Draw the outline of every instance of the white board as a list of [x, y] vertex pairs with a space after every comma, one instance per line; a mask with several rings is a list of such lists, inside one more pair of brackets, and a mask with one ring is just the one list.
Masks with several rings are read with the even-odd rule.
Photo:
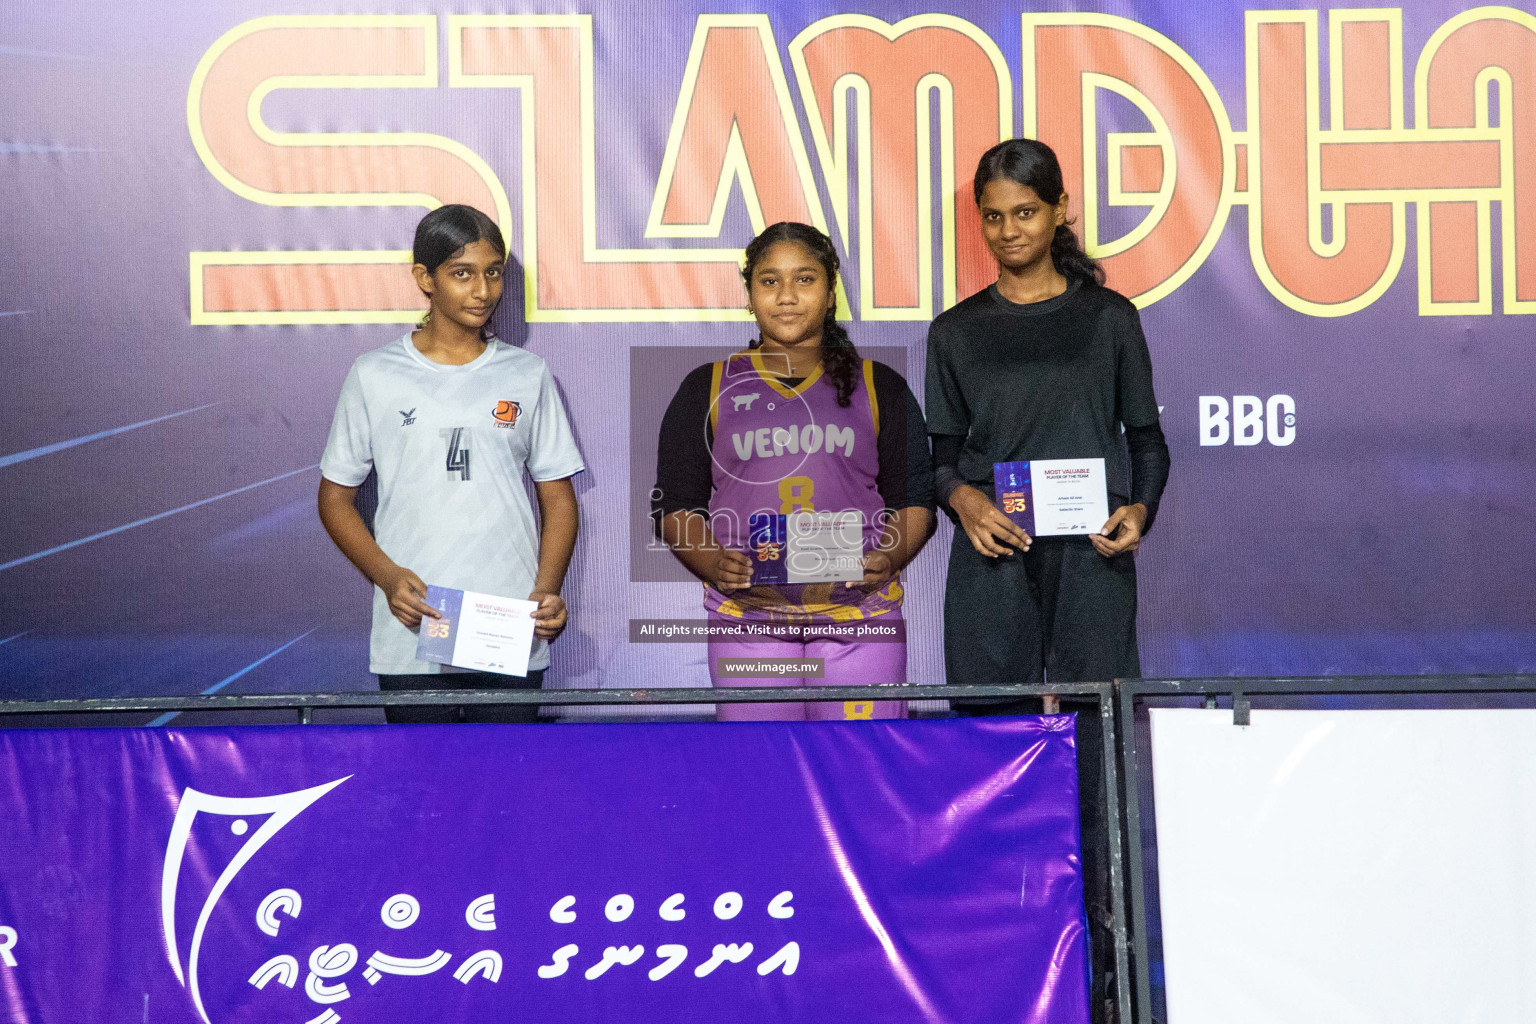
[[1151, 714], [1159, 883], [1169, 1024], [1505, 1024], [1536, 1021], [1536, 710], [1253, 711], [1250, 727], [1234, 727], [1231, 710], [1154, 709]]

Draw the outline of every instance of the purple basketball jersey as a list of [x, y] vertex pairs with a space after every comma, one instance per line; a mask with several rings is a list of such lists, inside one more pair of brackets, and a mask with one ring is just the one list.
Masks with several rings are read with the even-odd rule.
[[[713, 497], [710, 504], [710, 527], [722, 547], [747, 551], [749, 517], [756, 513], [783, 514], [804, 511], [831, 512], [856, 511], [862, 516], [864, 551], [874, 550], [883, 530], [883, 501], [877, 489], [879, 412], [872, 387], [872, 362], [864, 361], [847, 409], [837, 405], [835, 386], [817, 369], [793, 389], [781, 383], [788, 365], [775, 366], [773, 357], [752, 350], [715, 364], [711, 395]], [[902, 589], [894, 580], [885, 590], [867, 596], [840, 583], [759, 586], [726, 595], [706, 586], [705, 608], [732, 617], [796, 621], [842, 621], [882, 614], [900, 606]]]

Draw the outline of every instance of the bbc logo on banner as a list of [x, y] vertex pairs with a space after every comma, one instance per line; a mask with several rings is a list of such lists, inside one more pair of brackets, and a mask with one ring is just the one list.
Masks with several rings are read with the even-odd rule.
[[1229, 400], [1222, 396], [1200, 396], [1200, 446], [1221, 446], [1230, 443], [1235, 446], [1254, 446], [1266, 441], [1273, 446], [1288, 446], [1296, 440], [1296, 407], [1294, 397], [1277, 393], [1266, 400], [1250, 395], [1236, 395]]

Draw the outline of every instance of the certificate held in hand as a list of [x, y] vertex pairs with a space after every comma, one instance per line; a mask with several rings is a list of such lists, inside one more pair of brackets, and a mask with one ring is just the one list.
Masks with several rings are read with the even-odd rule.
[[1109, 517], [1105, 461], [1101, 458], [1087, 459], [1041, 460], [994, 463], [994, 485], [998, 508], [1032, 537], [1086, 535], [1099, 531]]
[[417, 655], [420, 659], [467, 669], [526, 677], [533, 643], [535, 623], [532, 614], [537, 607], [535, 602], [429, 585], [426, 602], [443, 615], [439, 620], [424, 616], [420, 628]]
[[838, 512], [799, 512], [787, 514], [757, 513], [749, 518], [749, 555], [753, 561], [753, 583], [771, 585], [858, 581], [863, 579], [863, 541], [862, 518], [858, 511]]

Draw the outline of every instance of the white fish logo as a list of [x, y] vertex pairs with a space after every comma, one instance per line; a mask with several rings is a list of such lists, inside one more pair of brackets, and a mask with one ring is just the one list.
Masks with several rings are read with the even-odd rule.
[[[250, 798], [219, 797], [187, 787], [179, 804], [168, 842], [162, 878], [162, 924], [169, 960], [179, 982], [189, 990], [195, 1007], [205, 1024], [212, 1024], [202, 1004], [198, 979], [200, 949], [207, 924], [218, 901], [238, 874], [260, 849], [297, 816], [332, 789], [349, 779], [350, 775], [326, 784], [295, 792]], [[175, 902], [181, 867], [195, 818], [201, 813], [236, 817], [230, 826], [235, 835], [244, 835], [249, 828], [244, 816], [271, 815], [249, 838], [221, 873], [201, 908], [193, 933], [184, 970], [177, 946]], [[292, 908], [292, 916], [297, 916], [297, 905]]]

